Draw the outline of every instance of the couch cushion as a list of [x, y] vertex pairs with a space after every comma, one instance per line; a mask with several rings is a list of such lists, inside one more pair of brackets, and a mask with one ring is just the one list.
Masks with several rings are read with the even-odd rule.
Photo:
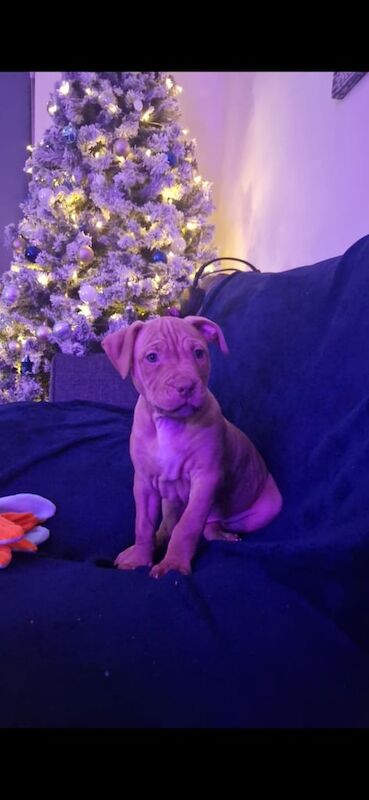
[[76, 401], [68, 403], [38, 403], [24, 402], [0, 406], [0, 490], [2, 495], [29, 492], [43, 495], [56, 503], [57, 513], [48, 523], [51, 533], [50, 539], [41, 546], [42, 551], [76, 559], [105, 557], [110, 559], [133, 540], [134, 513], [132, 489], [133, 475], [128, 446], [133, 413], [109, 406]]
[[18, 555], [17, 564], [0, 575], [2, 605], [6, 612], [1, 618], [0, 703], [0, 727], [366, 727], [369, 723], [368, 660], [337, 623], [305, 600], [304, 595], [270, 578], [245, 545], [212, 544], [201, 557], [191, 578], [172, 573], [158, 582], [148, 578], [145, 569], [127, 573], [98, 567], [90, 563], [69, 562], [48, 557]]

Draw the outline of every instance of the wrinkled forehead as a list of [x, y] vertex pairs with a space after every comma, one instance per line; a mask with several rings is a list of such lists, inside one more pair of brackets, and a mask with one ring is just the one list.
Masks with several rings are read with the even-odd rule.
[[207, 350], [207, 345], [205, 340], [201, 333], [183, 319], [177, 318], [163, 317], [151, 321], [144, 324], [138, 335], [136, 343], [135, 352], [138, 356], [151, 347], [165, 351], [174, 352], [185, 349], [190, 349], [194, 344], [198, 343]]

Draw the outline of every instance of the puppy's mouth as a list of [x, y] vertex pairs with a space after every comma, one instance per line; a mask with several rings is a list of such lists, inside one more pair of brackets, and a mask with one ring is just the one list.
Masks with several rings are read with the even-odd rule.
[[172, 416], [176, 417], [183, 418], [190, 416], [199, 410], [199, 406], [196, 406], [188, 402], [186, 402], [176, 407], [170, 409], [166, 409], [156, 406], [157, 411], [161, 414], [167, 416]]

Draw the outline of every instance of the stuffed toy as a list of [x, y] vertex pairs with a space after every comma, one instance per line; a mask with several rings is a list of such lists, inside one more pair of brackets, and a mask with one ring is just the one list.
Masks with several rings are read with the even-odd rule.
[[0, 498], [0, 569], [8, 566], [12, 559], [12, 551], [36, 552], [39, 544], [49, 538], [49, 530], [39, 524], [55, 515], [56, 507], [52, 502], [41, 496], [33, 494], [19, 494]]

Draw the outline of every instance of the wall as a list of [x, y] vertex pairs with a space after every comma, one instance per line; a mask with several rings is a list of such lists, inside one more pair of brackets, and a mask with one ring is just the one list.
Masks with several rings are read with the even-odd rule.
[[[174, 78], [185, 88], [181, 97], [184, 125], [197, 140], [199, 168], [203, 177], [214, 182], [215, 218], [220, 255], [232, 255], [249, 259], [264, 271], [276, 271], [311, 263], [337, 255], [369, 231], [369, 76], [365, 76], [344, 100], [331, 100], [332, 72], [173, 72]], [[49, 120], [46, 110], [48, 95], [59, 73], [36, 73], [36, 138], [40, 138]]]
[[4, 246], [3, 237], [5, 226], [12, 222], [16, 223], [20, 217], [19, 203], [25, 198], [27, 189], [27, 179], [23, 170], [26, 158], [26, 146], [30, 144], [31, 126], [30, 72], [0, 72], [0, 93], [2, 106], [0, 137], [0, 273], [10, 267], [11, 251]]

